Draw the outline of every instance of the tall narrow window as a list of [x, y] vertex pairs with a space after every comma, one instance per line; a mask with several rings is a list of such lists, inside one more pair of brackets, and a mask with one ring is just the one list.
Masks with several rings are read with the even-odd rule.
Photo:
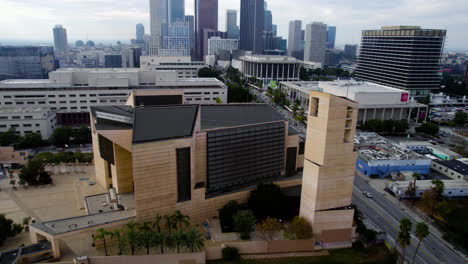
[[310, 103], [310, 115], [314, 117], [318, 117], [319, 102], [319, 98], [317, 98], [313, 97]]
[[191, 200], [191, 175], [190, 152], [190, 148], [182, 148], [177, 150], [177, 180], [178, 202], [182, 202], [186, 201]]

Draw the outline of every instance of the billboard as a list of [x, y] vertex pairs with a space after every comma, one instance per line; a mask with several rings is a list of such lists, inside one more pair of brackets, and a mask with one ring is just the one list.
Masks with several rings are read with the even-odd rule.
[[401, 96], [401, 102], [407, 102], [409, 99], [409, 94], [407, 93], [403, 93]]

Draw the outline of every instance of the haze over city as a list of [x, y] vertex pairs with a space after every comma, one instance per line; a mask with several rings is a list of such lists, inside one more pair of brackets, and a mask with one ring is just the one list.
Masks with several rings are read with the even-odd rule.
[[[296, 0], [292, 1], [268, 0], [268, 8], [273, 14], [273, 23], [278, 25], [278, 35], [288, 37], [288, 22], [297, 19], [307, 23], [314, 21], [320, 21], [337, 27], [336, 43], [339, 47], [349, 43], [359, 44], [361, 36], [361, 30], [379, 28], [384, 25], [419, 25], [424, 28], [447, 29], [446, 50], [467, 50], [466, 41], [468, 34], [466, 27], [468, 20], [468, 1], [462, 0], [439, 1], [433, 0], [402, 0], [394, 1], [378, 0], [374, 1], [312, 0]], [[114, 0], [47, 0], [43, 1], [27, 0], [2, 0], [0, 4], [0, 8], [3, 12], [0, 18], [0, 43], [4, 44], [15, 43], [29, 43], [34, 42], [46, 44], [53, 42], [51, 28], [56, 24], [62, 24], [67, 28], [70, 41], [81, 39], [107, 43], [119, 40], [125, 43], [134, 36], [134, 28], [136, 23], [143, 23], [149, 30], [149, 5], [147, 0], [118, 1]], [[240, 0], [220, 0], [219, 5], [219, 30], [225, 30], [225, 10], [230, 9], [239, 10]], [[194, 0], [185, 1], [187, 15], [194, 15]]]

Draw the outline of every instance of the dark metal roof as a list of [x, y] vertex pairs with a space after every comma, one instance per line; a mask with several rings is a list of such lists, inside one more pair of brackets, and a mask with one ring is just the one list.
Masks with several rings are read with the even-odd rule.
[[463, 175], [468, 175], [468, 165], [460, 161], [456, 160], [434, 160], [435, 162], [444, 166]]
[[121, 106], [93, 106], [91, 107], [91, 111], [95, 116], [96, 111], [100, 111], [112, 114], [125, 116], [130, 117], [134, 116], [133, 115], [134, 109], [132, 106], [123, 105]]
[[219, 128], [223, 128], [266, 123], [285, 120], [285, 118], [272, 107], [266, 104], [220, 104], [218, 105], [201, 105], [201, 129], [203, 130]]
[[[124, 105], [125, 106], [95, 106], [91, 107], [91, 112], [94, 117], [97, 117], [97, 112], [102, 112], [110, 114], [124, 117], [133, 119], [134, 110], [133, 107]], [[96, 129], [101, 130], [111, 130], [130, 129], [134, 126], [129, 123], [120, 122], [103, 118], [98, 117], [97, 120]]]
[[162, 140], [190, 137], [193, 133], [198, 111], [198, 105], [179, 105], [175, 106], [156, 107], [144, 108], [135, 108], [133, 143], [139, 143]]

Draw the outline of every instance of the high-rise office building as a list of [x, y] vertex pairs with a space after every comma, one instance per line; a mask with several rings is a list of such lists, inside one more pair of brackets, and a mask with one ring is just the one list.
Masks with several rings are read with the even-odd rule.
[[136, 40], [139, 41], [144, 41], [145, 29], [143, 24], [137, 24], [136, 27]]
[[152, 36], [156, 36], [161, 37], [167, 33], [168, 19], [168, 0], [150, 0], [150, 31]]
[[64, 53], [68, 51], [68, 45], [67, 32], [65, 28], [64, 29], [62, 25], [56, 25], [54, 29], [53, 27], [54, 44], [55, 50], [58, 53]]
[[334, 26], [328, 26], [327, 29], [327, 35], [326, 44], [327, 48], [332, 49], [336, 48], [335, 47], [336, 33], [336, 27]]
[[162, 41], [162, 48], [159, 49], [158, 55], [164, 57], [182, 57], [180, 56], [186, 57], [190, 56], [190, 36], [189, 27], [188, 23], [184, 22], [175, 22], [170, 24], [168, 28], [168, 32], [167, 36], [163, 36]]
[[301, 30], [302, 25], [302, 21], [299, 20], [289, 21], [288, 45], [288, 56], [291, 56], [296, 58], [297, 59], [303, 59], [303, 56], [298, 56], [301, 54], [298, 54], [301, 50], [302, 28]]
[[308, 61], [313, 62], [320, 63], [324, 65], [326, 45], [327, 25], [321, 22], [314, 22], [306, 26], [305, 38], [304, 57], [304, 61]]
[[229, 39], [239, 39], [239, 28], [237, 22], [237, 10], [226, 10], [226, 32]]
[[272, 25], [272, 31], [275, 36], [277, 36], [277, 25], [273, 24]]
[[272, 32], [273, 31], [272, 22], [272, 14], [271, 10], [265, 10], [264, 25], [264, 31], [268, 32]]
[[175, 22], [183, 22], [185, 18], [185, 0], [168, 0], [169, 19], [169, 23], [171, 24]]
[[218, 0], [195, 0], [195, 30], [196, 38], [197, 44], [196, 42], [197, 58], [202, 60], [204, 55], [203, 51], [208, 49], [204, 45], [204, 38], [203, 40], [204, 35], [203, 30], [207, 29], [212, 30], [218, 31]]
[[264, 9], [264, 0], [241, 0], [240, 23], [240, 49], [246, 51], [251, 51], [255, 54], [259, 54], [263, 53], [263, 38], [265, 10]]
[[346, 44], [344, 48], [344, 55], [347, 59], [354, 60], [356, 59], [357, 53], [357, 45]]
[[7, 79], [39, 79], [48, 78], [48, 73], [56, 69], [57, 65], [54, 54], [54, 49], [50, 46], [0, 46], [0, 80]]
[[438, 73], [446, 35], [446, 30], [434, 29], [422, 29], [418, 26], [392, 26], [388, 27], [383, 27], [379, 30], [363, 30], [358, 62], [358, 66], [355, 73], [357, 79], [373, 82], [407, 90], [411, 92], [411, 96], [417, 96], [424, 97], [429, 94], [431, 89], [436, 89], [440, 88], [440, 78]]
[[464, 77], [464, 82], [467, 86], [468, 88], [468, 63], [466, 66]]
[[227, 51], [231, 54], [234, 50], [238, 50], [238, 39], [223, 39], [219, 37], [211, 37], [208, 41], [208, 55], [217, 55], [222, 51]]
[[185, 21], [187, 24], [189, 32], [190, 48], [190, 55], [192, 59], [195, 59], [196, 55], [196, 48], [195, 29], [195, 21], [194, 16], [185, 16]]
[[104, 56], [105, 62], [104, 64], [105, 68], [122, 68], [122, 55], [118, 54], [109, 54], [111, 55], [106, 55]]

